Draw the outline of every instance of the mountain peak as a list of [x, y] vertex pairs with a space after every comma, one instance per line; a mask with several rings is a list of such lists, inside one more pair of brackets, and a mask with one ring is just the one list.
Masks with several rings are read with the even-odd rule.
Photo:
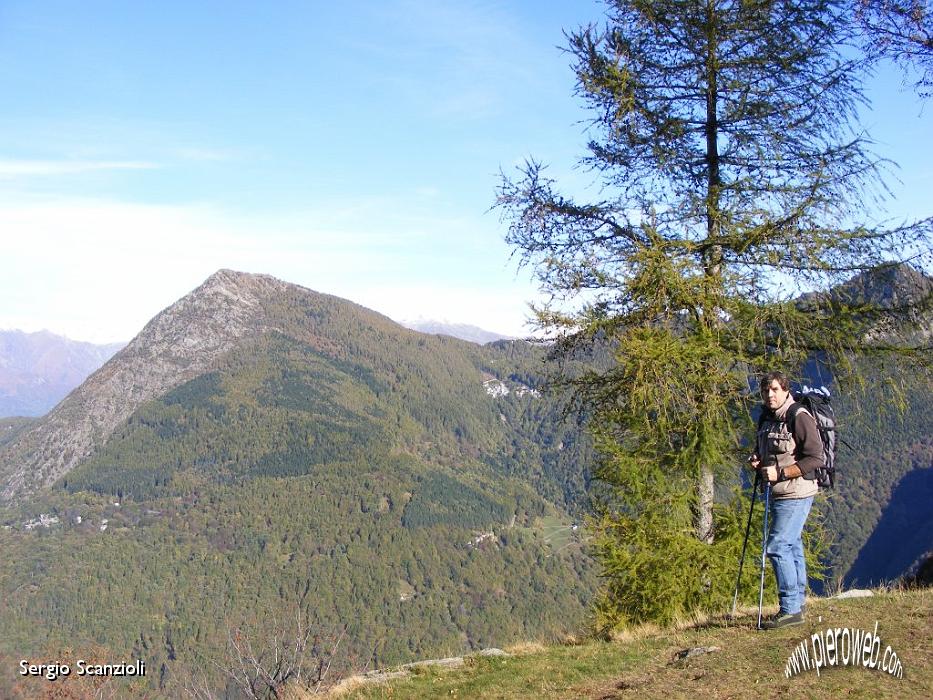
[[269, 331], [283, 331], [288, 325], [288, 318], [270, 311], [281, 300], [287, 298], [308, 298], [316, 293], [269, 276], [222, 269], [212, 275], [197, 288], [155, 316], [132, 341], [85, 381], [14, 444], [0, 448], [0, 499], [9, 499], [20, 493], [50, 483], [80, 462], [140, 405], [213, 368], [217, 361], [244, 339]]
[[266, 274], [244, 272], [223, 268], [210, 275], [195, 291], [215, 289], [265, 291], [297, 286], [278, 279], [270, 275]]
[[850, 300], [856, 300], [866, 303], [871, 303], [886, 309], [909, 306], [925, 299], [933, 292], [933, 279], [905, 263], [880, 266], [858, 274], [842, 285], [836, 292], [837, 296]]
[[242, 305], [248, 307], [256, 307], [263, 298], [269, 298], [283, 293], [290, 288], [295, 289], [297, 285], [286, 283], [270, 275], [235, 271], [228, 269], [221, 269], [211, 275], [198, 287], [166, 310], [171, 310], [180, 304], [191, 303], [211, 303], [221, 305]]
[[213, 371], [228, 353], [254, 338], [270, 333], [280, 333], [330, 358], [343, 357], [353, 336], [347, 329], [372, 328], [383, 344], [408, 333], [385, 316], [340, 298], [324, 294], [265, 275], [219, 269], [195, 289], [152, 318], [137, 336], [51, 411], [14, 442], [0, 447], [0, 502], [51, 483], [77, 465], [108, 440], [113, 431], [141, 405], [202, 374]]

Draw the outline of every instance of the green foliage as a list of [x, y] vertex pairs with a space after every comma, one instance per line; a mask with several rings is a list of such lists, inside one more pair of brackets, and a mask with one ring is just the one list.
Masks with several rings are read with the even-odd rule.
[[710, 583], [726, 578], [721, 559], [707, 556], [713, 550], [696, 539], [692, 526], [692, 514], [688, 495], [692, 490], [672, 481], [666, 472], [651, 460], [638, 459], [626, 451], [616, 450], [596, 475], [614, 487], [611, 505], [602, 505], [588, 526], [594, 533], [594, 551], [601, 565], [605, 586], [596, 604], [596, 626], [601, 631], [651, 620], [667, 624], [700, 609], [710, 609], [715, 587]]
[[726, 351], [702, 336], [685, 335], [663, 326], [634, 328], [618, 339], [616, 346], [617, 366], [608, 374], [594, 377], [592, 386], [598, 391], [598, 420], [606, 438], [614, 426], [624, 426], [624, 432], [616, 438], [637, 461], [650, 460], [678, 479], [681, 474], [698, 479], [702, 466], [713, 464], [721, 468], [729, 468], [733, 463], [738, 440], [732, 412], [732, 397], [741, 394], [746, 384], [745, 376], [735, 367]]
[[463, 527], [478, 528], [487, 527], [495, 523], [505, 522], [513, 511], [507, 506], [494, 500], [475, 489], [442, 473], [429, 474], [419, 482], [417, 490], [405, 507], [401, 523], [408, 528], [424, 527], [446, 523], [457, 524]]
[[[272, 311], [288, 333], [269, 333], [241, 345], [210, 371], [139, 408], [92, 457], [50, 489], [2, 515], [0, 578], [0, 651], [23, 657], [55, 639], [80, 649], [99, 642], [119, 657], [137, 653], [153, 671], [150, 688], [167, 697], [178, 697], [170, 679], [188, 668], [210, 673], [226, 646], [228, 628], [257, 628], [280, 610], [298, 610], [320, 630], [339, 630], [349, 622], [344, 650], [362, 666], [394, 663], [535, 637], [555, 637], [584, 622], [596, 575], [577, 535], [555, 548], [539, 520], [569, 524], [571, 512], [581, 507], [592, 449], [574, 419], [564, 417], [558, 397], [529, 392], [547, 383], [542, 351], [524, 342], [506, 342], [485, 346], [409, 332], [344, 302], [300, 298]], [[503, 380], [511, 393], [493, 398], [482, 386], [490, 378]], [[43, 514], [59, 518], [55, 525], [27, 530], [25, 524]]]
[[[61, 518], [55, 526], [27, 531], [20, 527], [26, 513], [4, 514], [13, 529], [0, 531], [0, 543], [5, 555], [0, 563], [0, 651], [25, 659], [52, 639], [83, 650], [93, 642], [106, 645], [118, 658], [137, 653], [152, 671], [151, 688], [157, 689], [163, 664], [169, 677], [187, 668], [210, 675], [226, 646], [228, 630], [238, 626], [260, 627], [282, 611], [298, 609], [320, 630], [348, 629], [343, 651], [360, 666], [378, 666], [536, 637], [555, 637], [570, 627], [582, 624], [595, 581], [591, 563], [578, 542], [555, 553], [542, 532], [530, 526], [534, 516], [516, 510], [520, 501], [556, 513], [525, 487], [511, 481], [480, 490], [411, 458], [320, 465], [313, 476], [282, 478], [260, 476], [230, 484], [209, 483], [188, 472], [176, 473], [173, 485], [185, 476], [194, 487], [189, 495], [137, 500], [98, 496], [90, 492], [51, 491], [30, 506]], [[428, 503], [441, 517], [414, 525], [405, 521], [410, 502]], [[479, 531], [494, 531], [493, 538], [473, 543]], [[179, 696], [167, 686], [160, 691], [167, 697]], [[399, 588], [411, 594], [400, 599]]]
[[[594, 555], [600, 563], [604, 585], [594, 603], [594, 626], [599, 635], [645, 622], [665, 624], [688, 620], [699, 613], [714, 614], [728, 608], [732, 602], [750, 504], [750, 492], [731, 494], [727, 502], [716, 505], [716, 531], [712, 545], [697, 540], [693, 527], [692, 487], [689, 479], [673, 475], [658, 462], [605, 440], [599, 443], [606, 456], [595, 472], [604, 487], [594, 515], [589, 521]], [[759, 495], [752, 521], [738, 599], [746, 604], [757, 603], [763, 514], [763, 495]], [[818, 507], [808, 521], [805, 533], [809, 577], [821, 580], [829, 542]], [[777, 595], [770, 564], [766, 563], [767, 603]]]

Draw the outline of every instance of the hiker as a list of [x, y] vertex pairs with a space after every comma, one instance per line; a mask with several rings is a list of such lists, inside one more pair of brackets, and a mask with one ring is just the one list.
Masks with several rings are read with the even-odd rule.
[[757, 434], [756, 451], [749, 460], [751, 467], [758, 470], [762, 482], [771, 488], [771, 523], [766, 550], [773, 566], [777, 582], [780, 612], [762, 625], [762, 629], [774, 629], [803, 623], [807, 580], [802, 532], [818, 487], [815, 475], [817, 469], [824, 466], [823, 446], [815, 420], [807, 410], [794, 402], [787, 377], [781, 372], [772, 372], [762, 377], [760, 385], [763, 402], [763, 411]]

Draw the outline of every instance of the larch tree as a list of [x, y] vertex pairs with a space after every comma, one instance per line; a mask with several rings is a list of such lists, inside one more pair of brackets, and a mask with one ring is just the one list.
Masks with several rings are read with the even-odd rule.
[[914, 85], [920, 95], [926, 97], [933, 95], [933, 7], [928, 0], [854, 0], [854, 14], [864, 36], [863, 47], [867, 55], [873, 59], [889, 58], [902, 67], [906, 74], [915, 76]]
[[[504, 174], [496, 201], [509, 225], [507, 237], [524, 264], [532, 266], [549, 301], [536, 309], [539, 324], [555, 341], [553, 353], [559, 356], [596, 342], [613, 350], [612, 368], [567, 378], [594, 417], [594, 432], [606, 458], [596, 475], [600, 489], [592, 525], [607, 587], [604, 610], [609, 620], [670, 619], [699, 607], [714, 608], [728, 600], [741, 530], [739, 497], [720, 507], [713, 497], [736, 479], [743, 438], [749, 427], [749, 373], [778, 367], [795, 371], [816, 351], [842, 378], [851, 367], [851, 351], [865, 349], [866, 330], [878, 317], [840, 295], [818, 294], [857, 272], [928, 253], [930, 220], [886, 230], [870, 223], [866, 203], [882, 197], [881, 161], [870, 152], [868, 137], [857, 128], [863, 66], [849, 4], [819, 0], [610, 1], [606, 27], [590, 26], [567, 35], [580, 95], [592, 111], [588, 151], [580, 160], [600, 185], [600, 198], [586, 202], [562, 194], [539, 161], [529, 161], [514, 178]], [[815, 292], [805, 304], [791, 297], [804, 289]]]

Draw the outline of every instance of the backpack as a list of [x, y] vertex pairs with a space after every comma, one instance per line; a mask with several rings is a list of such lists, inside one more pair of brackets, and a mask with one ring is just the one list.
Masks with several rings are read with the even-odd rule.
[[833, 488], [835, 477], [835, 461], [837, 441], [835, 412], [831, 404], [830, 391], [824, 385], [817, 389], [804, 385], [801, 392], [793, 392], [794, 403], [789, 407], [785, 419], [791, 432], [794, 427], [794, 419], [801, 408], [805, 408], [814, 418], [822, 441], [825, 465], [816, 470], [815, 479], [821, 488]]

